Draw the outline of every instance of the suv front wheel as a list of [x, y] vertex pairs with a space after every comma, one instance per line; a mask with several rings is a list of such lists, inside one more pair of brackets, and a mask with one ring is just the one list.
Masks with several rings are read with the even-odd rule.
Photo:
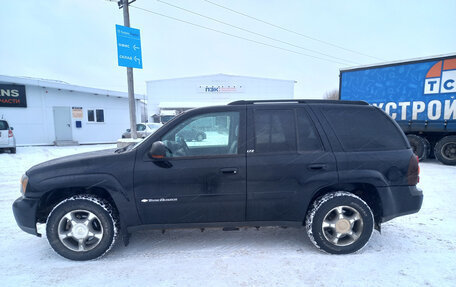
[[59, 255], [72, 260], [88, 260], [98, 258], [107, 253], [114, 244], [116, 238], [118, 222], [111, 206], [107, 201], [91, 195], [77, 195], [64, 200], [54, 207], [48, 217], [46, 227], [46, 232], [48, 240], [51, 246]]
[[372, 212], [369, 206], [360, 198], [354, 194], [342, 191], [338, 191], [326, 194], [314, 202], [307, 215], [306, 220], [306, 227], [307, 233], [312, 243], [319, 249], [332, 254], [344, 254], [356, 252], [365, 246], [369, 240], [372, 234], [374, 225], [374, 220]]

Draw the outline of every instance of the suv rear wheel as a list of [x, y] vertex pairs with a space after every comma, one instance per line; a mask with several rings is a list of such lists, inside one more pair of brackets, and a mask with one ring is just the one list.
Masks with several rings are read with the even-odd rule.
[[358, 251], [366, 245], [372, 235], [374, 224], [374, 220], [372, 212], [370, 208], [362, 199], [355, 195], [344, 191], [339, 191], [326, 194], [314, 202], [307, 215], [306, 220], [306, 227], [307, 233], [312, 243], [319, 249], [332, 254], [345, 254]]
[[66, 258], [73, 260], [88, 260], [98, 258], [105, 254], [114, 244], [117, 233], [117, 220], [112, 208], [108, 202], [102, 199], [89, 195], [77, 195], [61, 201], [51, 212], [48, 217], [46, 227], [46, 232], [48, 240], [51, 246], [57, 253]]

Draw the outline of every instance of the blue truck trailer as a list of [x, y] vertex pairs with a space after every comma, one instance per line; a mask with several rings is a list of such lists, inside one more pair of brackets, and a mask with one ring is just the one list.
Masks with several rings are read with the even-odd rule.
[[421, 160], [435, 156], [440, 162], [450, 165], [456, 165], [456, 54], [446, 55], [358, 67], [340, 69], [340, 76], [339, 99], [344, 100], [362, 100], [382, 109], [394, 119], [395, 119], [406, 134], [415, 153]]

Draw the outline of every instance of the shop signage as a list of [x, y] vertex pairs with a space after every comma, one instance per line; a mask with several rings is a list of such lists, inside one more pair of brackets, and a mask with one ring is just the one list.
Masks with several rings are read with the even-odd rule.
[[83, 118], [83, 112], [82, 107], [72, 107], [72, 117], [75, 118]]
[[25, 86], [23, 85], [0, 84], [0, 107], [27, 107], [26, 98]]
[[243, 86], [235, 85], [216, 85], [218, 86], [212, 85], [203, 85], [199, 86], [199, 92], [202, 93], [240, 93], [244, 92], [244, 90]]

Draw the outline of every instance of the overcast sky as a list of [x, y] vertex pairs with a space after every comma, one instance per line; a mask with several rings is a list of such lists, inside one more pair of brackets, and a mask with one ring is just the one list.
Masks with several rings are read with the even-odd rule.
[[[210, 1], [307, 36], [368, 55], [374, 58], [351, 52], [273, 27], [229, 11], [202, 0], [138, 0], [132, 5], [237, 36], [329, 60], [325, 61], [225, 35], [166, 18], [132, 7], [130, 9], [131, 26], [141, 30], [143, 70], [134, 69], [135, 93], [145, 93], [147, 80], [223, 73], [228, 74], [295, 80], [295, 98], [321, 98], [325, 92], [338, 88], [339, 69], [343, 67], [451, 53], [456, 52], [456, 1], [370, 1], [366, 0], [354, 1], [216, 0]], [[127, 91], [126, 68], [117, 66], [117, 56], [115, 24], [123, 24], [123, 16], [116, 3], [102, 0], [0, 0], [0, 74], [55, 79], [78, 85], [123, 91]], [[192, 14], [168, 5], [163, 2], [178, 6], [268, 37], [263, 37]]]

